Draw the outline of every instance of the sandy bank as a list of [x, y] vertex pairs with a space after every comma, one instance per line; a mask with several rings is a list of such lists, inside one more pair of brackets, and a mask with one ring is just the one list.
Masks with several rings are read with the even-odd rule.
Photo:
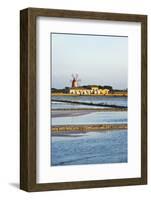
[[51, 127], [51, 131], [53, 134], [54, 136], [54, 134], [67, 133], [67, 132], [70, 133], [82, 132], [95, 131], [107, 130], [120, 129], [127, 129], [127, 124], [100, 124], [92, 125], [94, 124], [90, 125], [92, 124], [88, 125], [59, 125]]

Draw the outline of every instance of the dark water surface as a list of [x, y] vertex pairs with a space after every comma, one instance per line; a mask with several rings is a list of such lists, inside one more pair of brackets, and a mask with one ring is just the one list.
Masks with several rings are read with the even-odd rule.
[[127, 97], [121, 97], [103, 96], [52, 96], [53, 101], [51, 102], [52, 104], [52, 109], [67, 109], [84, 108], [92, 108], [90, 107], [96, 108], [96, 106], [84, 105], [68, 103], [61, 102], [57, 102], [54, 100], [63, 100], [80, 102], [85, 102], [89, 103], [98, 104], [98, 103], [103, 104], [101, 103], [108, 105], [125, 106], [127, 107]]

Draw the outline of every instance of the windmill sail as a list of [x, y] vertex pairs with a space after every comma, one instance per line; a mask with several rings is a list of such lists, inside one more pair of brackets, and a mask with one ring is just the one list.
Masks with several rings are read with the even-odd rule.
[[78, 79], [78, 74], [76, 72], [75, 76], [73, 73], [72, 76], [72, 83], [71, 87], [74, 88], [78, 87], [79, 83], [79, 82], [82, 80]]

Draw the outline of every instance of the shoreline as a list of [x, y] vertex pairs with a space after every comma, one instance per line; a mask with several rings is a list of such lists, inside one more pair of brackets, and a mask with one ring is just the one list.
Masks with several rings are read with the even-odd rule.
[[127, 106], [123, 106], [111, 104], [99, 103], [86, 102], [78, 101], [65, 100], [51, 99], [51, 101], [57, 102], [68, 103], [73, 104], [84, 105], [91, 106], [100, 107], [113, 108], [124, 109], [122, 108], [127, 109]]
[[108, 130], [112, 130], [127, 129], [127, 124], [94, 124], [96, 125], [92, 124], [87, 125], [89, 124], [84, 125], [86, 124], [82, 125], [62, 125], [52, 126], [51, 129], [52, 135], [59, 135], [65, 133], [71, 134], [72, 133], [76, 133], [94, 131]]
[[52, 109], [51, 112], [51, 116], [52, 118], [61, 117], [70, 117], [84, 115], [95, 112], [125, 112], [128, 110], [124, 108], [79, 108], [77, 109]]
[[51, 93], [51, 96], [100, 96], [104, 97], [105, 96], [118, 97], [128, 97], [128, 94], [115, 94], [117, 93], [113, 94], [105, 94], [107, 95], [96, 94], [86, 95], [88, 94], [82, 95], [78, 95], [66, 93]]

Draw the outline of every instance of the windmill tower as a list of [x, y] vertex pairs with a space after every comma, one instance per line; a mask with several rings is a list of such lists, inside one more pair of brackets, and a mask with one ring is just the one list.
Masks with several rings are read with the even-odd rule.
[[79, 82], [82, 80], [78, 79], [78, 74], [74, 75], [72, 73], [72, 79], [71, 83], [72, 81], [71, 87], [74, 88], [78, 87], [79, 83]]

